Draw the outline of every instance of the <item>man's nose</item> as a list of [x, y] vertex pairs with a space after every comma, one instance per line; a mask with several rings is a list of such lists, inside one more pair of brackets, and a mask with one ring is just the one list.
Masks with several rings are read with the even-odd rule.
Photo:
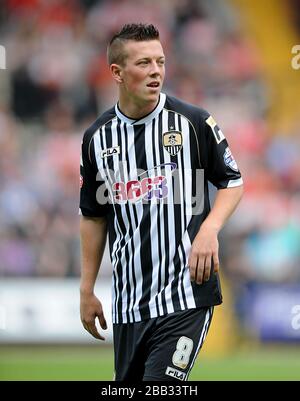
[[160, 73], [160, 69], [157, 63], [155, 62], [154, 61], [151, 65], [150, 75], [159, 75]]

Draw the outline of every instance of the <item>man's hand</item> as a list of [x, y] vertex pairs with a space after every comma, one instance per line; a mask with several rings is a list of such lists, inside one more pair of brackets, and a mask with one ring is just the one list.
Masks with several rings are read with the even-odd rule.
[[100, 325], [103, 330], [107, 330], [107, 324], [103, 313], [102, 304], [95, 295], [91, 293], [92, 294], [80, 294], [80, 314], [82, 323], [84, 327], [92, 336], [96, 338], [104, 341], [105, 339], [98, 331], [96, 325], [96, 318], [98, 318]]
[[188, 265], [189, 265], [191, 281], [196, 281], [197, 284], [202, 284], [203, 281], [208, 281], [210, 276], [212, 259], [214, 263], [214, 272], [217, 272], [219, 269], [219, 264], [218, 251], [219, 245], [217, 236], [219, 232], [215, 229], [203, 226], [200, 229], [192, 244], [192, 246], [189, 257]]
[[213, 207], [209, 214], [201, 225], [200, 229], [193, 242], [188, 262], [190, 270], [191, 281], [196, 281], [197, 284], [202, 284], [203, 280], [205, 281], [209, 280], [211, 269], [212, 259], [214, 263], [214, 272], [219, 271], [219, 265], [218, 250], [219, 246], [218, 241], [218, 234], [235, 209], [241, 198], [243, 193], [243, 185], [236, 187], [232, 187], [218, 190], [216, 196]]

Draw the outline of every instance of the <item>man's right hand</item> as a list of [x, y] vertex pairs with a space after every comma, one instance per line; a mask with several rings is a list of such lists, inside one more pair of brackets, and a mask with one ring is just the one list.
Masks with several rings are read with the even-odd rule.
[[100, 325], [103, 330], [107, 330], [107, 324], [103, 312], [102, 305], [98, 298], [92, 293], [86, 294], [80, 293], [80, 315], [82, 323], [84, 327], [94, 338], [105, 341], [105, 339], [98, 331], [96, 325], [96, 318], [98, 318]]

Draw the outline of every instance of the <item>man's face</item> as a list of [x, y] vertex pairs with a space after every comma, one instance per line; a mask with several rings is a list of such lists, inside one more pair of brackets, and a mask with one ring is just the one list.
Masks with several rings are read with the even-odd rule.
[[165, 74], [165, 59], [161, 43], [157, 40], [145, 41], [140, 42], [129, 40], [124, 45], [124, 51], [127, 55], [124, 66], [122, 66], [120, 75], [122, 79], [122, 85], [121, 89], [124, 95], [134, 100], [142, 103], [147, 102], [154, 102], [158, 100]]

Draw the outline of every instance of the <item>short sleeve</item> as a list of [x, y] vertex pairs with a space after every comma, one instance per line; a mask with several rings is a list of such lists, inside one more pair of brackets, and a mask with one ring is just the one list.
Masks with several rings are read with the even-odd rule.
[[103, 217], [108, 215], [109, 209], [109, 203], [104, 201], [105, 199], [103, 195], [105, 187], [104, 181], [99, 178], [98, 170], [95, 155], [93, 136], [85, 134], [82, 142], [81, 149], [80, 172], [80, 199], [79, 214], [88, 217]]
[[212, 116], [208, 114], [205, 118], [204, 128], [205, 144], [205, 162], [205, 172], [208, 180], [218, 189], [222, 189], [239, 186], [243, 184], [243, 182], [240, 171], [231, 151], [228, 143], [222, 131]]

